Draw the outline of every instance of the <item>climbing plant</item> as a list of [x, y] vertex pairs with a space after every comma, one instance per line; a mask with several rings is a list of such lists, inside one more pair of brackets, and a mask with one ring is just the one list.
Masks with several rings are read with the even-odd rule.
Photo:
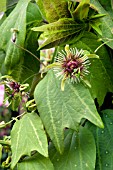
[[4, 136], [0, 141], [0, 149], [1, 169], [28, 170], [88, 170], [112, 170], [113, 164], [113, 105], [112, 103], [113, 91], [113, 7], [112, 0], [105, 1], [105, 0], [40, 0], [1, 0], [0, 5], [1, 16], [0, 23], [0, 84], [4, 89], [4, 93], [3, 107], [9, 109], [10, 121], [1, 120], [0, 125], [1, 131], [9, 126], [10, 132], [8, 136]]

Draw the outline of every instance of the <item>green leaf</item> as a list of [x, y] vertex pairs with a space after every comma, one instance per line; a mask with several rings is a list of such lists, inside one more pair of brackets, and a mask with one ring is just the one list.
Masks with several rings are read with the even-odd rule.
[[0, 3], [0, 12], [4, 12], [6, 9], [6, 0], [1, 0]]
[[29, 24], [33, 22], [36, 22], [44, 20], [43, 19], [43, 17], [39, 8], [37, 4], [29, 2], [31, 3], [28, 4], [27, 11], [27, 17], [26, 15], [27, 19], [27, 24]]
[[31, 151], [38, 151], [38, 152], [46, 157], [48, 156], [48, 147], [46, 135], [44, 130], [43, 127], [41, 120], [37, 114], [35, 113], [29, 113], [24, 116], [23, 116], [21, 120], [19, 120], [15, 123], [11, 132], [11, 140], [12, 158], [11, 167], [14, 168], [17, 163], [21, 157], [21, 156], [26, 155], [32, 156], [31, 155]]
[[81, 1], [73, 13], [73, 16], [75, 20], [77, 20], [82, 21], [82, 20], [87, 18], [88, 16], [89, 9], [90, 5], [90, 0], [81, 0]]
[[[40, 11], [37, 5], [32, 3], [29, 3], [27, 10], [27, 30], [25, 44], [25, 48], [31, 52], [35, 55], [38, 57], [36, 58], [40, 58], [40, 53], [41, 52], [37, 51], [37, 48], [39, 47], [37, 41], [38, 38], [40, 34], [39, 32], [35, 32], [31, 30], [31, 27], [34, 25], [38, 25], [38, 27], [41, 23], [43, 19], [41, 15]], [[38, 73], [40, 68], [40, 64], [38, 60], [39, 59], [34, 58], [34, 56], [33, 56], [27, 52], [25, 52], [24, 58], [24, 62], [22, 66], [22, 71], [20, 81], [22, 82], [26, 82], [30, 84], [30, 86], [34, 76]]]
[[[22, 70], [20, 80], [20, 82], [29, 83], [29, 85], [31, 85], [33, 78], [39, 71], [40, 67], [40, 63], [39, 63], [38, 59], [34, 58], [33, 56], [26, 52], [25, 51], [24, 60], [24, 61], [22, 65]], [[40, 57], [40, 53], [41, 52], [37, 51], [38, 46], [39, 47], [37, 42], [38, 34], [38, 33], [32, 31], [28, 31], [25, 43], [25, 48], [31, 52], [39, 58]]]
[[112, 149], [113, 143], [113, 110], [105, 110], [101, 115], [103, 121], [105, 126], [106, 127], [102, 130], [89, 123], [86, 125], [89, 130], [90, 128], [90, 130], [93, 134], [95, 138], [97, 150], [97, 155], [96, 166], [95, 170], [104, 170], [108, 169], [111, 170], [113, 166], [113, 147]]
[[61, 91], [61, 81], [54, 75], [52, 71], [49, 71], [47, 75], [37, 86], [34, 93], [34, 97], [42, 120], [47, 131], [51, 139], [59, 152], [63, 152], [63, 130], [66, 126], [73, 129], [77, 129], [77, 126], [80, 122], [82, 118], [86, 118], [87, 119], [96, 125], [103, 128], [103, 124], [98, 114], [88, 89], [81, 84], [70, 84], [66, 83], [65, 91]]
[[113, 19], [113, 1], [111, 0], [106, 0], [108, 1], [104, 0], [99, 0], [99, 2], [102, 6], [109, 14]]
[[[99, 2], [98, 0], [91, 0], [91, 3], [95, 5], [97, 7], [99, 14], [106, 14], [106, 16], [101, 19], [102, 23], [101, 25], [102, 35], [103, 41], [106, 42], [106, 43], [109, 47], [113, 49], [113, 22], [110, 15], [109, 14], [103, 7]], [[108, 41], [109, 39], [109, 43]]]
[[[99, 105], [102, 105], [105, 96], [107, 92], [113, 92], [113, 77], [112, 75], [113, 71], [113, 67], [110, 58], [109, 54], [105, 46], [102, 46], [97, 52], [96, 54], [99, 56], [99, 59], [91, 59], [90, 58], [91, 64], [89, 68], [90, 73], [87, 78], [88, 78], [90, 85], [91, 83], [91, 88], [89, 89], [94, 99], [97, 98]], [[83, 37], [77, 42], [75, 43], [71, 46], [69, 47], [76, 47], [80, 49], [86, 50], [90, 52], [92, 54], [94, 54], [94, 52], [101, 44], [101, 42], [99, 42], [97, 37], [94, 34], [85, 32]]]
[[20, 163], [18, 163], [17, 169], [20, 170], [54, 170], [53, 164], [51, 162], [49, 158], [46, 158], [38, 154], [35, 154], [35, 155], [29, 158], [23, 159], [25, 160]]
[[[49, 34], [53, 34], [64, 31], [73, 30], [77, 30], [79, 28], [80, 30], [81, 26], [81, 25], [76, 22], [71, 18], [64, 18], [60, 19], [57, 21], [49, 24], [43, 25], [39, 27], [35, 27], [31, 29], [34, 31], [38, 31], [43, 32], [45, 31], [47, 35]], [[78, 28], [75, 28], [76, 27]]]
[[0, 71], [4, 62], [5, 56], [5, 52], [2, 50], [0, 50]]
[[[0, 27], [0, 33], [1, 37], [0, 40], [0, 48], [6, 51], [5, 64], [5, 65], [7, 69], [9, 74], [13, 72], [12, 71], [18, 64], [22, 63], [23, 59], [23, 51], [19, 48], [16, 46], [11, 42], [12, 36], [16, 36], [16, 41], [15, 43], [23, 47], [24, 45], [26, 30], [26, 11], [28, 4], [30, 0], [25, 0], [23, 3], [23, 0], [20, 0], [16, 7], [15, 8], [6, 19]], [[11, 28], [13, 28], [18, 31], [16, 31], [12, 33], [11, 30]]]
[[70, 13], [68, 9], [68, 2], [67, 2], [64, 0], [59, 0], [61, 1], [57, 0], [43, 0], [43, 4], [46, 15], [47, 20], [50, 24], [50, 22], [54, 22], [61, 18], [68, 18], [70, 17]]
[[99, 26], [101, 25], [101, 20], [99, 20], [107, 15], [105, 14], [95, 14], [97, 15], [92, 15], [90, 18], [89, 22], [89, 26], [93, 28], [96, 32], [102, 36], [102, 32]]
[[102, 35], [102, 32], [100, 28], [99, 27], [100, 23], [96, 22], [91, 22], [90, 25], [99, 35]]
[[[91, 89], [90, 90], [94, 98], [97, 98], [99, 105], [102, 105], [104, 98], [107, 92], [113, 92], [113, 82], [111, 78], [111, 74], [110, 76], [107, 70], [107, 64], [109, 63], [104, 60], [105, 61], [103, 61], [99, 59], [92, 59], [91, 62], [91, 66], [89, 70], [90, 70], [90, 76], [89, 74], [88, 79], [91, 85]], [[106, 66], [105, 68], [105, 65], [103, 65], [106, 63]], [[110, 66], [108, 66], [109, 67], [111, 67], [111, 63]], [[111, 68], [112, 70], [113, 72], [113, 68]], [[109, 58], [108, 59], [109, 61]]]
[[10, 14], [17, 4], [19, 0], [7, 0], [6, 7], [6, 15], [8, 16]]
[[79, 131], [80, 132], [76, 132], [72, 130], [67, 130], [65, 137], [64, 144], [65, 146], [63, 154], [61, 155], [57, 152], [53, 146], [50, 146], [49, 150], [50, 156], [51, 161], [52, 161], [55, 168], [55, 170], [75, 170], [73, 169], [81, 170], [85, 170], [89, 169], [90, 170], [94, 170], [95, 168], [96, 152], [96, 148], [94, 138], [91, 132], [85, 128], [83, 128], [81, 127]]
[[31, 29], [34, 31], [37, 31], [44, 32], [44, 33], [48, 38], [40, 47], [39, 49], [46, 48], [50, 48], [54, 46], [61, 45], [68, 43], [71, 39], [76, 38], [77, 41], [77, 39], [83, 31], [84, 33], [84, 30], [86, 26], [83, 24], [77, 24], [73, 19], [67, 18], [62, 18], [64, 19], [59, 19], [59, 20], [53, 23], [45, 25], [39, 27], [35, 27]]
[[43, 2], [42, 0], [35, 0], [38, 6], [39, 7], [44, 18], [46, 18], [46, 14], [44, 9]]

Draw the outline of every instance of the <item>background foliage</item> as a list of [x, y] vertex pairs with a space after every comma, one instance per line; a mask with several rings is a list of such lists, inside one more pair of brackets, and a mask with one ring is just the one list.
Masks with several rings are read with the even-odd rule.
[[[5, 89], [4, 102], [2, 107], [5, 114], [6, 106], [9, 110], [8, 114], [11, 114], [8, 119], [1, 119], [0, 127], [2, 131], [8, 127], [11, 130], [8, 136], [3, 136], [0, 141], [0, 149], [1, 169], [28, 170], [84, 170], [88, 169], [93, 170], [112, 170], [113, 164], [112, 148], [113, 142], [112, 136], [113, 130], [113, 105], [112, 103], [113, 91], [113, 5], [112, 0], [107, 1], [103, 0], [83, 0], [79, 1], [63, 0], [31, 0], [6, 0], [8, 1], [0, 0], [0, 11], [3, 15], [0, 20], [0, 84], [4, 85]], [[89, 72], [80, 83], [70, 83], [66, 80], [59, 79], [55, 74], [54, 69], [47, 69], [57, 65], [55, 61], [56, 57], [59, 57], [59, 51], [66, 55], [66, 44], [69, 44], [69, 48], [81, 50], [85, 51], [90, 61]], [[66, 85], [63, 92], [61, 88], [62, 82]], [[5, 104], [7, 100], [8, 105]]]

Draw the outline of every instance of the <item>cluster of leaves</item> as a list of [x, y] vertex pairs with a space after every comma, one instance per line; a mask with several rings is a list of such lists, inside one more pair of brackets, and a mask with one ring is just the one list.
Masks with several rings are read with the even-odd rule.
[[[113, 58], [112, 54], [113, 46], [113, 23], [112, 4], [110, 0], [108, 1], [109, 7], [103, 6], [105, 0], [83, 0], [79, 1], [63, 0], [39, 0], [35, 1], [25, 0], [14, 1], [6, 0], [6, 7], [0, 2], [3, 6], [2, 11], [6, 10], [3, 17], [0, 21], [0, 65], [1, 83], [5, 85], [8, 89], [8, 94], [6, 90], [7, 100], [11, 96], [10, 100], [12, 104], [9, 106], [12, 110], [16, 110], [19, 114], [17, 118], [12, 118], [10, 122], [2, 122], [0, 126], [2, 129], [14, 121], [10, 136], [0, 141], [0, 159], [2, 156], [3, 147], [8, 152], [8, 156], [5, 162], [1, 163], [3, 167], [7, 167], [16, 170], [29, 170], [33, 169], [46, 170], [72, 170], [76, 169], [84, 170], [88, 169], [93, 170], [103, 170], [107, 168], [111, 170], [113, 165], [112, 154], [112, 148], [113, 140], [112, 136], [113, 130], [113, 107], [112, 103], [113, 83]], [[65, 89], [61, 92], [61, 81], [55, 75], [52, 69], [45, 73], [43, 79], [41, 76], [40, 66], [47, 66], [40, 61], [41, 57], [41, 50], [55, 47], [55, 51], [51, 63], [54, 63], [54, 57], [58, 55], [58, 51], [62, 50], [67, 43], [71, 47], [86, 50], [91, 54], [98, 55], [100, 58], [90, 57], [91, 64], [89, 68], [90, 73], [85, 77], [90, 87], [81, 82], [77, 84], [65, 83]], [[38, 46], [38, 41], [42, 35], [46, 40], [42, 45]], [[21, 91], [21, 87], [24, 87], [26, 82], [30, 85], [26, 91], [25, 87]], [[105, 102], [109, 93], [110, 96], [109, 101]], [[24, 102], [22, 98], [28, 95]]]

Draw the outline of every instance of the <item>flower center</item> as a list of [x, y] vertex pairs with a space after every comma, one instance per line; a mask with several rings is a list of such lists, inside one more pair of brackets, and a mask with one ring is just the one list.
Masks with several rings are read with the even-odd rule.
[[83, 68], [82, 61], [81, 63], [79, 59], [72, 59], [74, 60], [70, 59], [66, 60], [66, 58], [63, 62], [62, 67], [63, 68], [65, 73], [70, 74], [72, 74], [74, 71], [75, 74], [79, 72], [77, 71], [81, 71]]

